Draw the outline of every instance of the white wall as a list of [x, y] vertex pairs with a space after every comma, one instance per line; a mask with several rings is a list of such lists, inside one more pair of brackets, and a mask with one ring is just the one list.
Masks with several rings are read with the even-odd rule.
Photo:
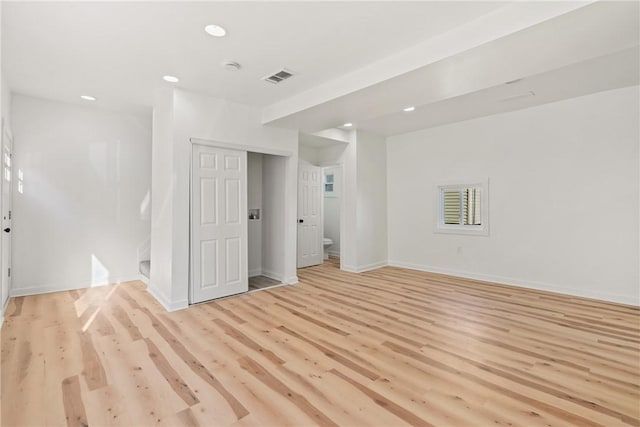
[[386, 139], [381, 136], [360, 131], [356, 131], [357, 149], [357, 267], [359, 271], [380, 267], [387, 264], [387, 179]]
[[1, 102], [0, 111], [1, 117], [5, 119], [5, 124], [10, 129], [12, 128], [11, 124], [12, 120], [11, 115], [11, 99], [12, 97], [10, 88], [4, 77], [0, 77], [1, 85], [0, 94]]
[[[296, 283], [296, 192], [298, 152], [298, 135], [296, 131], [266, 127], [261, 124], [260, 109], [208, 96], [175, 89], [161, 92], [156, 99], [155, 109], [162, 112], [159, 117], [171, 121], [166, 126], [154, 125], [153, 145], [155, 150], [169, 152], [168, 167], [162, 172], [162, 179], [154, 175], [154, 195], [157, 179], [159, 191], [169, 191], [161, 208], [172, 211], [167, 229], [171, 231], [170, 240], [158, 241], [152, 236], [152, 265], [149, 291], [170, 311], [188, 306], [189, 272], [189, 193], [191, 144], [189, 138], [201, 138], [236, 145], [241, 149], [252, 147], [291, 153], [286, 162], [285, 206], [284, 219], [285, 226], [283, 243], [285, 247], [284, 281], [288, 283]], [[170, 262], [169, 276], [154, 273], [154, 252]], [[152, 212], [155, 233], [156, 213]]]
[[329, 167], [323, 168], [323, 175], [334, 174], [334, 194], [324, 193], [323, 216], [324, 214], [324, 236], [332, 239], [333, 243], [329, 250], [329, 254], [333, 256], [340, 256], [340, 226], [342, 177], [342, 167]]
[[[287, 205], [285, 189], [287, 188], [287, 159], [281, 156], [263, 155], [263, 182], [262, 243], [262, 274], [275, 280], [286, 282], [286, 273], [283, 268], [287, 264], [285, 256], [292, 256], [288, 251], [282, 238], [283, 232], [287, 227], [285, 222]], [[293, 260], [295, 266], [296, 259]]]
[[[247, 158], [247, 205], [249, 210], [254, 209], [260, 209], [260, 213], [263, 214], [263, 154], [249, 152]], [[249, 277], [260, 275], [262, 274], [262, 235], [263, 231], [262, 222], [262, 218], [248, 221], [248, 263]]]
[[13, 296], [77, 288], [139, 278], [137, 248], [149, 238], [150, 226], [144, 209], [148, 209], [151, 174], [151, 118], [120, 114], [29, 97], [15, 94], [13, 98], [14, 168], [22, 171], [24, 178], [24, 193], [13, 193]]
[[155, 94], [153, 117], [152, 151], [151, 220], [150, 273], [148, 289], [158, 299], [168, 299], [163, 295], [171, 295], [171, 290], [173, 263], [173, 192], [175, 185], [175, 177], [173, 171], [174, 146], [173, 141], [173, 90], [161, 90]]
[[[0, 112], [0, 116], [4, 125], [4, 134], [0, 134], [0, 139], [3, 145], [7, 143], [6, 137], [8, 135], [12, 136], [12, 127], [11, 102], [12, 96], [11, 91], [4, 77], [0, 76], [0, 80], [1, 92], [0, 97], [1, 101]], [[0, 267], [0, 271], [5, 272], [11, 268], [11, 244], [13, 233], [1, 233], [0, 242], [0, 259], [3, 263]], [[2, 322], [3, 316], [10, 299], [11, 291], [11, 281], [8, 280], [4, 283], [0, 283], [0, 327]], [[2, 185], [0, 185], [0, 212], [4, 212], [12, 209], [10, 205], [12, 198], [5, 196], [3, 186], [8, 185], [7, 189], [12, 187], [14, 183], [5, 181], [0, 177], [2, 181]], [[0, 220], [4, 222], [4, 218], [0, 216]], [[6, 277], [5, 274], [1, 274], [2, 278]], [[0, 169], [4, 169], [1, 165]], [[0, 147], [0, 150], [4, 148]]]
[[318, 165], [319, 163], [318, 159], [319, 151], [317, 148], [310, 147], [300, 144], [299, 147], [299, 160], [307, 162], [314, 165]]
[[[348, 144], [343, 144], [339, 145], [333, 145], [319, 149], [316, 157], [317, 165], [322, 166], [329, 166], [339, 164], [344, 164], [345, 160], [345, 152]], [[355, 131], [353, 134], [355, 139]]]
[[[2, 71], [3, 67], [2, 54], [2, 31], [0, 31], [0, 101], [0, 117], [4, 118], [8, 115], [9, 111], [9, 89], [7, 84], [6, 84], [4, 75]], [[0, 2], [0, 30], [2, 25], [2, 16], [3, 2]]]
[[[582, 97], [519, 111], [433, 128], [388, 139], [389, 256], [391, 264], [488, 280], [638, 305], [639, 301], [639, 90], [637, 86]], [[489, 236], [470, 236], [433, 233], [436, 222], [436, 184], [448, 179], [489, 177]]]
[[[9, 89], [2, 72], [2, 36], [0, 30], [0, 119], [5, 121], [8, 125], [9, 105]], [[4, 321], [5, 301], [8, 303], [7, 292], [3, 293], [0, 285], [0, 329]], [[0, 28], [2, 21], [2, 2], [0, 2]], [[4, 202], [0, 197], [0, 212], [2, 212], [2, 203]], [[2, 259], [2, 248], [0, 243], [0, 259]], [[0, 132], [2, 132], [1, 128]]]

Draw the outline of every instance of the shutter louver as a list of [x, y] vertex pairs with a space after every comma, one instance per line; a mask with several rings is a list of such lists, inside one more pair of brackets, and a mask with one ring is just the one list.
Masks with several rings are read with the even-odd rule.
[[459, 225], [461, 218], [461, 191], [457, 189], [444, 189], [443, 192], [444, 214], [444, 224], [452, 224]]

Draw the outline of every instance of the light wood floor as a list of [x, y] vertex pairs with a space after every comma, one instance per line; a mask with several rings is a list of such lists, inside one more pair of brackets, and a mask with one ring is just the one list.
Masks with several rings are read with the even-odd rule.
[[138, 281], [102, 288], [12, 299], [2, 331], [2, 425], [145, 426], [342, 425], [346, 426], [439, 425], [457, 426], [640, 425], [639, 311], [634, 308], [388, 267], [358, 275], [339, 271], [332, 263], [299, 271], [300, 285], [274, 288], [167, 314]]

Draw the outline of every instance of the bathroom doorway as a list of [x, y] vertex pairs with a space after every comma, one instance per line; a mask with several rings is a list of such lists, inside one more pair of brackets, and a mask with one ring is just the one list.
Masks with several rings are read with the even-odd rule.
[[[305, 250], [304, 242], [306, 237], [301, 234], [301, 225], [306, 223], [306, 219], [302, 217], [305, 212], [299, 201], [298, 212], [298, 222], [302, 219], [304, 223], [298, 225], [298, 268], [303, 268], [310, 265], [323, 265], [323, 267], [340, 268], [343, 260], [342, 253], [346, 246], [344, 237], [345, 215], [346, 207], [343, 195], [344, 187], [344, 171], [343, 166], [345, 162], [346, 150], [348, 144], [347, 140], [341, 140], [315, 135], [301, 133], [299, 139], [299, 174], [304, 171], [318, 171], [320, 177], [318, 185], [307, 186], [308, 190], [318, 188], [320, 193], [318, 198], [312, 198], [319, 201], [318, 210], [319, 218], [317, 230], [320, 244], [313, 246], [318, 248], [319, 253], [312, 263], [300, 262], [301, 251]], [[299, 184], [299, 197], [304, 196], [304, 187]]]
[[323, 260], [331, 266], [340, 268], [341, 234], [342, 184], [342, 165], [330, 165], [322, 168], [323, 174], [323, 223], [324, 227], [323, 252]]

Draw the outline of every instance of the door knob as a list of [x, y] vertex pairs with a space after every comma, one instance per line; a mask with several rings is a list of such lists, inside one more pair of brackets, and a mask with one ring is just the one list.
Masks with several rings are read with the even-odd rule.
[[299, 223], [303, 223], [305, 221], [303, 219], [299, 219], [298, 221]]
[[11, 230], [10, 228], [5, 228], [4, 231], [5, 232], [9, 233]]

